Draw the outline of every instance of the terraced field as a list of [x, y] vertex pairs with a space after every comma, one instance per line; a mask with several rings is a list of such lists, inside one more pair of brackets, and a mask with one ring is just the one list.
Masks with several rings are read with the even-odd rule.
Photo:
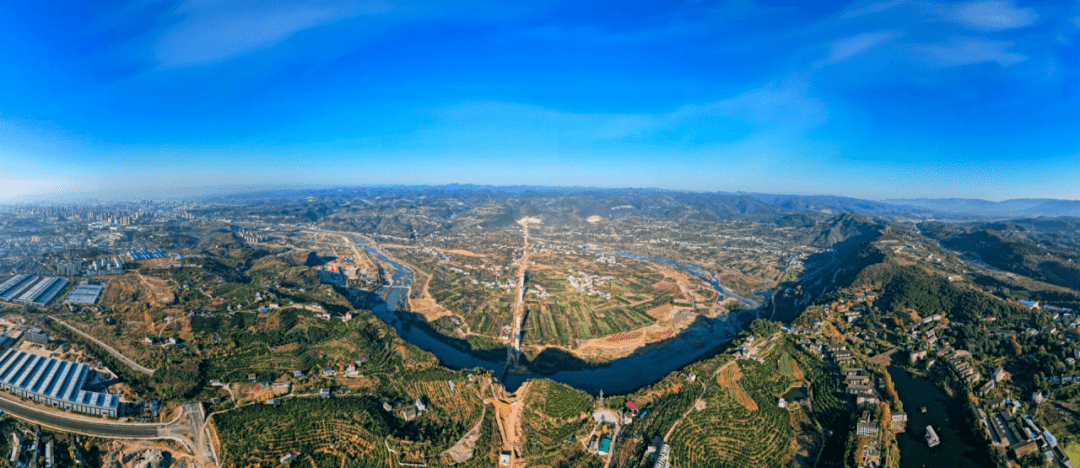
[[[421, 398], [426, 407], [425, 413], [421, 416], [405, 425], [411, 435], [398, 451], [403, 452], [421, 452], [426, 458], [430, 458], [453, 445], [461, 437], [477, 422], [483, 413], [482, 403], [475, 386], [469, 384], [460, 374], [442, 369], [435, 368], [427, 370], [400, 374], [391, 382], [386, 382], [380, 389], [383, 395], [390, 397], [407, 405]], [[426, 440], [427, 444], [419, 447], [410, 442], [416, 439]], [[450, 385], [450, 381], [454, 381], [454, 389]]]
[[391, 456], [381, 439], [390, 432], [390, 424], [376, 401], [370, 398], [318, 399], [305, 398], [293, 400], [279, 406], [253, 405], [215, 415], [213, 421], [222, 444], [220, 454], [223, 467], [275, 467], [280, 465], [279, 459], [289, 453], [294, 454], [301, 466], [372, 467], [393, 467]]
[[671, 439], [673, 465], [699, 467], [774, 467], [786, 465], [793, 452], [794, 433], [787, 410], [776, 407], [776, 398], [789, 388], [793, 380], [777, 371], [782, 353], [774, 350], [767, 355], [763, 363], [743, 359], [725, 366], [718, 376], [718, 384], [711, 387], [705, 395], [706, 408], [699, 411], [693, 411], [676, 427]]
[[[551, 381], [539, 380], [531, 384], [525, 408], [523, 422], [523, 430], [525, 437], [525, 454], [530, 466], [589, 467], [598, 467], [601, 463], [596, 456], [585, 451], [580, 440], [587, 436], [594, 424], [590, 415], [593, 408], [592, 399], [585, 393]], [[572, 436], [574, 440], [566, 440]]]
[[841, 393], [842, 383], [839, 373], [830, 364], [800, 348], [792, 353], [795, 361], [810, 383], [810, 387], [813, 397], [813, 417], [825, 431], [832, 431], [832, 435], [826, 439], [818, 466], [828, 468], [839, 468], [845, 466], [844, 460], [846, 444], [852, 423], [853, 414], [845, 394]]
[[[308, 316], [293, 317], [295, 325], [286, 325], [271, 331], [253, 320], [283, 322], [275, 316], [284, 311], [258, 318], [253, 314], [235, 314], [233, 318], [248, 316], [252, 319], [250, 324], [244, 323], [234, 326], [209, 326], [202, 333], [219, 335], [220, 339], [204, 346], [203, 356], [208, 360], [207, 375], [211, 378], [233, 381], [246, 379], [247, 373], [256, 373], [258, 380], [274, 380], [285, 374], [291, 375], [296, 369], [308, 374], [317, 374], [327, 367], [342, 370], [346, 364], [362, 359], [366, 361], [360, 368], [365, 374], [396, 370], [406, 361], [434, 364], [434, 360], [414, 348], [399, 346], [399, 340], [387, 338], [392, 336], [385, 325], [375, 321], [368, 313], [362, 312], [358, 318], [346, 324], [339, 321], [328, 322]], [[201, 326], [194, 326], [195, 330], [204, 330]]]

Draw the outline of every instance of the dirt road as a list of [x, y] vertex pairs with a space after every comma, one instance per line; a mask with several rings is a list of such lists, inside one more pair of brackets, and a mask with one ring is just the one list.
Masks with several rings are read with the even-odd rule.
[[94, 343], [99, 346], [111, 355], [122, 362], [135, 371], [149, 375], [153, 375], [155, 370], [140, 365], [111, 347], [97, 339], [68, 324], [59, 318], [53, 317], [51, 319], [65, 327], [84, 338]]
[[515, 393], [507, 395], [501, 386], [496, 384], [492, 385], [492, 392], [493, 396], [488, 402], [492, 404], [495, 411], [496, 420], [503, 438], [503, 451], [511, 453], [511, 461], [510, 466], [514, 468], [521, 468], [525, 466], [524, 462], [518, 458], [523, 447], [522, 432], [521, 426], [524, 408], [530, 385], [530, 382], [525, 382]]

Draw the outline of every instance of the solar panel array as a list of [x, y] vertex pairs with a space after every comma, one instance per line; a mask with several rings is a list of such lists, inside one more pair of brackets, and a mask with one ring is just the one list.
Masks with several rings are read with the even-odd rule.
[[64, 303], [92, 305], [96, 303], [102, 292], [105, 284], [80, 284], [75, 287], [65, 300]]

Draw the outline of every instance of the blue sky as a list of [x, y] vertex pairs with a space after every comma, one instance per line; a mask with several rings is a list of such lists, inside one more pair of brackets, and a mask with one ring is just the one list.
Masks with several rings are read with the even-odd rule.
[[651, 187], [693, 190], [845, 195], [877, 199], [899, 197], [1080, 198], [1080, 1], [1026, 3], [1000, 0], [949, 3], [901, 1], [866, 2], [754, 0], [662, 2], [489, 2], [437, 0], [412, 2], [158, 1], [123, 2], [6, 2], [0, 15], [0, 198], [151, 196], [258, 187], [455, 183]]

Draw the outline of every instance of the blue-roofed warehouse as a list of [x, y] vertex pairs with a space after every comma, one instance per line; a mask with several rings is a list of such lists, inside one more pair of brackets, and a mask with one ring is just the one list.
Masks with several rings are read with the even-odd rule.
[[0, 284], [0, 301], [43, 307], [47, 305], [68, 286], [69, 281], [63, 278], [17, 275]]
[[119, 401], [118, 395], [86, 391], [81, 389], [92, 372], [87, 365], [34, 354], [15, 349], [8, 349], [0, 358], [0, 389], [21, 397], [31, 399], [40, 403], [87, 414], [114, 417], [118, 417]]

